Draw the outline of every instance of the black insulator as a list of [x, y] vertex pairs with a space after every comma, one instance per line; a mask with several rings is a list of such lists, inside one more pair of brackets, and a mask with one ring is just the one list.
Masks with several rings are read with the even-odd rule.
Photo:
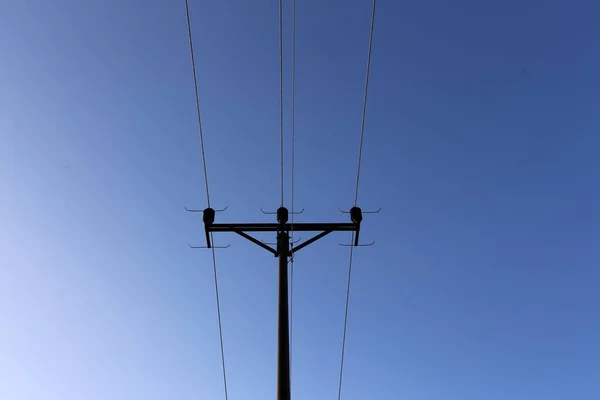
[[362, 221], [362, 210], [358, 207], [355, 206], [350, 209], [350, 213], [351, 221], [355, 224], [360, 224]]
[[215, 219], [215, 210], [209, 207], [210, 208], [206, 208], [203, 212], [203, 222], [207, 225], [211, 225], [214, 223]]
[[277, 221], [281, 224], [286, 224], [288, 221], [288, 217], [289, 213], [287, 208], [283, 207], [279, 207], [277, 211]]

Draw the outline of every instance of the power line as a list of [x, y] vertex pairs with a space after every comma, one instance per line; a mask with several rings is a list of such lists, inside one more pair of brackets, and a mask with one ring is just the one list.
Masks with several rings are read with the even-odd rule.
[[[221, 357], [222, 361], [223, 379], [224, 384], [225, 398], [227, 400], [228, 397], [225, 362], [224, 355], [224, 350], [222, 330], [221, 313], [218, 288], [217, 271], [216, 263], [215, 250], [214, 246], [211, 247], [212, 253], [213, 267], [213, 271], [215, 287], [216, 300], [218, 319], [219, 332], [220, 344]], [[211, 242], [215, 243], [214, 242], [211, 231]]]
[[[350, 289], [352, 268], [353, 250], [354, 246], [350, 246], [350, 257], [348, 273], [347, 284], [346, 298], [345, 305], [345, 312], [343, 334], [342, 346], [341, 361], [339, 379], [338, 400], [342, 399], [341, 398], [342, 383], [344, 362], [345, 349], [347, 328], [348, 314], [349, 305]], [[352, 244], [354, 241], [354, 231], [352, 237]]]
[[[363, 104], [361, 123], [361, 129], [359, 151], [354, 204], [355, 208], [357, 205], [362, 154], [366, 113], [368, 88], [369, 81], [371, 60], [373, 36], [375, 18], [376, 4], [376, 0], [373, 0], [372, 7], [369, 41], [367, 63]], [[347, 329], [349, 302], [351, 283], [353, 252], [354, 245], [350, 249], [346, 296], [343, 334], [340, 369], [338, 395], [338, 400], [341, 400], [341, 396], [343, 376], [344, 359], [345, 351]], [[352, 238], [352, 244], [354, 241], [354, 237], [355, 233], [353, 231]]]
[[[187, 24], [191, 60], [193, 76], [196, 107], [200, 140], [206, 191], [207, 205], [210, 209], [210, 198], [208, 178], [203, 133], [201, 121], [200, 105], [198, 92], [197, 77], [193, 47], [193, 41], [192, 37], [190, 17], [188, 0], [185, 0], [185, 4]], [[212, 247], [213, 272], [214, 278], [216, 299], [218, 322], [221, 355], [223, 378], [225, 397], [226, 400], [228, 399], [227, 383], [223, 341], [221, 316], [219, 295], [217, 273], [216, 259], [214, 247]], [[212, 240], [212, 232], [211, 234], [211, 242]]]
[[[292, 87], [292, 124], [291, 167], [291, 207], [292, 211], [291, 222], [291, 241], [294, 242], [294, 220], [295, 208], [294, 210], [295, 188], [295, 78], [296, 56], [296, 0], [292, 0], [292, 5]], [[294, 261], [293, 254], [290, 260], [291, 264], [290, 269], [290, 348], [290, 371], [292, 367], [293, 347], [293, 299], [294, 277]]]
[[279, 67], [280, 71], [280, 142], [281, 164], [281, 207], [285, 206], [284, 205], [284, 135], [283, 112], [283, 20], [283, 0], [279, 0], [279, 47], [280, 63]]
[[372, 48], [374, 25], [375, 18], [376, 0], [373, 0], [371, 21], [369, 42], [367, 64], [364, 97], [362, 114], [361, 125], [361, 130], [359, 150], [357, 173], [356, 182], [356, 187], [354, 205], [357, 205], [358, 194], [362, 155], [363, 143], [364, 137], [365, 121], [367, 105], [367, 99], [369, 80]]
[[210, 200], [208, 179], [206, 162], [204, 142], [201, 118], [199, 98], [198, 92], [197, 77], [196, 71], [191, 28], [188, 0], [185, 0], [188, 33], [190, 52], [193, 76], [195, 96], [196, 108], [200, 140], [204, 174], [206, 190], [207, 202], [208, 207], [210, 207]]

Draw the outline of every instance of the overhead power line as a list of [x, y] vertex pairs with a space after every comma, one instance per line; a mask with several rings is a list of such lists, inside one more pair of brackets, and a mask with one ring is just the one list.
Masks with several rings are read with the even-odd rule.
[[280, 83], [280, 142], [281, 164], [281, 207], [285, 206], [284, 205], [284, 134], [283, 111], [283, 0], [279, 0], [279, 61]]
[[[225, 400], [229, 399], [228, 398], [226, 371], [224, 353], [224, 349], [222, 329], [222, 323], [220, 305], [218, 285], [217, 272], [215, 251], [215, 247], [212, 247], [213, 274], [214, 278], [217, 310], [219, 331], [220, 347], [222, 366], [224, 388]], [[211, 241], [214, 242], [212, 236], [211, 232]]]
[[[342, 346], [341, 361], [339, 378], [338, 399], [339, 400], [341, 399], [342, 382], [343, 374], [344, 361], [346, 338], [347, 329], [348, 313], [350, 292], [351, 276], [352, 272], [352, 268], [353, 250], [354, 246], [350, 246], [350, 254], [348, 274], [347, 281], [347, 285], [345, 307], [344, 327], [343, 332]], [[352, 235], [352, 242], [354, 242], [354, 232]]]
[[188, 0], [185, 0], [186, 13], [188, 33], [191, 60], [193, 76], [195, 98], [197, 117], [202, 157], [206, 191], [207, 203], [208, 207], [210, 207], [210, 199], [208, 178], [206, 162], [204, 141], [201, 118], [199, 98], [198, 91], [197, 78], [193, 45]]
[[[191, 60], [194, 86], [197, 116], [199, 133], [205, 182], [207, 202], [207, 205], [210, 209], [210, 197], [206, 159], [203, 133], [201, 119], [200, 107], [195, 63], [193, 41], [192, 37], [190, 17], [188, 0], [185, 0], [185, 4], [187, 24]], [[218, 322], [220, 345], [225, 400], [228, 400], [226, 372], [223, 341], [221, 316], [218, 283], [215, 250], [212, 246], [212, 252], [213, 272], [215, 288]], [[212, 232], [211, 234], [211, 241], [212, 239]]]
[[[291, 207], [292, 211], [291, 222], [291, 241], [293, 247], [294, 239], [294, 222], [295, 210], [294, 206], [295, 194], [295, 86], [296, 52], [296, 0], [292, 0], [292, 114], [291, 129], [292, 133], [291, 154]], [[294, 274], [294, 259], [292, 255], [290, 259], [290, 370], [292, 370], [293, 346], [293, 318]]]
[[355, 196], [354, 205], [357, 205], [359, 185], [360, 173], [361, 169], [362, 155], [364, 136], [366, 114], [367, 104], [367, 100], [369, 81], [371, 60], [373, 36], [375, 17], [376, 4], [376, 0], [373, 0], [371, 21], [368, 51], [365, 85], [363, 106], [361, 122], [361, 128], [358, 161]]
[[[354, 207], [357, 207], [362, 155], [364, 136], [368, 89], [370, 72], [371, 58], [374, 27], [376, 6], [376, 0], [373, 0], [372, 8], [370, 29], [367, 62], [364, 97], [363, 102], [359, 150], [354, 203]], [[348, 315], [351, 282], [352, 270], [353, 252], [354, 246], [350, 246], [350, 250], [348, 274], [345, 307], [345, 311], [343, 333], [339, 381], [338, 396], [338, 400], [341, 400], [342, 385], [343, 379], [344, 359], [346, 342]], [[354, 242], [355, 233], [353, 231], [352, 238], [352, 242]]]

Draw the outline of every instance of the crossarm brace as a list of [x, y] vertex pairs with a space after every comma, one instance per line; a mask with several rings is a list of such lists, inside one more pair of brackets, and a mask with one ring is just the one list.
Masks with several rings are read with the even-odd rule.
[[256, 244], [272, 253], [277, 257], [278, 255], [277, 251], [273, 249], [269, 246], [263, 243], [251, 236], [247, 234], [240, 230], [234, 230], [234, 232], [243, 237]]
[[313, 243], [319, 239], [327, 235], [332, 232], [334, 231], [332, 230], [326, 230], [308, 240], [307, 240], [298, 246], [293, 248], [292, 248], [291, 252], [292, 254]]

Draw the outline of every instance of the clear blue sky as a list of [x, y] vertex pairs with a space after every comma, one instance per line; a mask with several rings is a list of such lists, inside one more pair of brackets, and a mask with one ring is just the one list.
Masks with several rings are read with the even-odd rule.
[[[343, 399], [496, 400], [600, 399], [600, 156], [599, 5], [592, 1], [380, 1], [378, 5], [359, 205], [365, 209], [383, 208], [384, 213], [365, 219], [362, 237], [378, 244], [356, 251], [349, 321]], [[0, 14], [0, 398], [10, 400], [223, 399], [218, 335], [210, 252], [187, 248], [187, 243], [203, 244], [201, 216], [185, 213], [183, 207], [206, 207], [183, 1], [35, 1], [3, 1]], [[213, 206], [230, 206], [218, 221], [270, 221], [258, 211], [279, 206], [278, 15], [277, 1], [190, 1]], [[297, 207], [307, 209], [299, 221], [346, 221], [336, 210], [352, 206], [371, 0], [298, 0], [297, 63]], [[238, 237], [219, 235], [217, 241], [232, 247], [217, 254], [230, 399], [274, 399], [275, 395], [276, 325], [276, 262], [268, 253]], [[293, 393], [295, 399], [335, 399], [337, 394], [348, 250], [334, 245], [348, 236], [337, 233], [298, 253], [295, 274]], [[289, 155], [290, 1], [286, 1], [286, 145]]]

